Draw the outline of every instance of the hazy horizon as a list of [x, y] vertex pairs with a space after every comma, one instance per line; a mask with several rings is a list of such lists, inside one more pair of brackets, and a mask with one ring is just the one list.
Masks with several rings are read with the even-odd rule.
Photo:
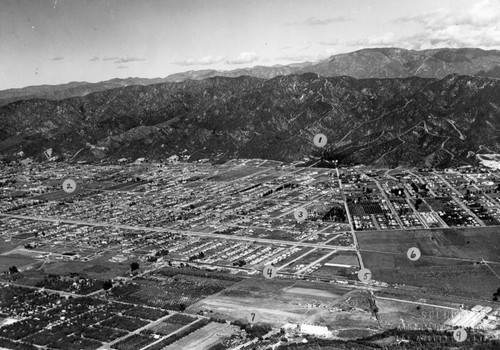
[[128, 77], [159, 78], [184, 71], [205, 69], [228, 70], [257, 66], [285, 65], [305, 61], [317, 61], [336, 54], [350, 52], [365, 48], [392, 47], [417, 50], [447, 47], [454, 48], [473, 47], [487, 50], [500, 49], [500, 29], [497, 24], [500, 19], [500, 4], [491, 0], [475, 1], [427, 0], [416, 3], [387, 0], [377, 2], [361, 1], [314, 0], [305, 2], [296, 0], [251, 1], [217, 0], [169, 0], [119, 1], [115, 0], [49, 1], [6, 0], [0, 3], [0, 90], [30, 86], [64, 84], [71, 82], [96, 82]]

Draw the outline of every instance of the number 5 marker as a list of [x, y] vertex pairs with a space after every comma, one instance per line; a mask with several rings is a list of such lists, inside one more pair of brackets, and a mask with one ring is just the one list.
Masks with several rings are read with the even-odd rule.
[[363, 282], [367, 282], [370, 280], [372, 275], [370, 270], [365, 268], [364, 268], [360, 270], [359, 269], [357, 276], [358, 274], [358, 279]]

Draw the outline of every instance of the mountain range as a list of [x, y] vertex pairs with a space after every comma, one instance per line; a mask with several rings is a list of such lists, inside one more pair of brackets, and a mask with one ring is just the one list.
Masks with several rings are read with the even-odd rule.
[[[427, 166], [447, 166], [474, 162], [474, 154], [500, 152], [500, 80], [488, 77], [450, 74], [442, 78], [419, 77], [358, 79], [346, 76], [326, 77], [316, 73], [296, 73], [267, 79], [248, 76], [210, 78], [121, 87], [59, 100], [38, 99], [17, 101], [0, 107], [0, 153], [7, 157], [22, 151], [26, 156], [41, 157], [43, 150], [50, 148], [64, 159], [81, 160], [117, 159], [122, 157], [155, 159], [160, 160], [176, 154], [188, 154], [192, 159], [207, 158], [220, 161], [236, 158], [260, 158], [292, 161], [308, 157], [338, 160], [342, 163], [360, 163], [384, 166], [406, 165]], [[317, 132], [328, 136], [328, 144], [323, 148], [315, 147], [312, 140]]]
[[443, 78], [450, 74], [456, 74], [500, 78], [500, 50], [485, 50], [474, 48], [466, 48], [454, 49], [448, 48], [424, 50], [420, 51], [395, 48], [375, 48], [361, 50], [349, 53], [335, 55], [318, 62], [305, 62], [282, 66], [258, 66], [227, 71], [209, 70], [189, 71], [170, 75], [164, 78], [145, 79], [141, 78], [114, 79], [98, 83], [76, 82], [59, 85], [51, 85], [33, 86], [17, 89], [11, 89], [0, 91], [0, 106], [23, 99], [32, 99], [36, 98], [58, 100], [71, 97], [84, 96], [90, 93], [132, 85], [148, 85], [166, 82], [178, 82], [190, 79], [199, 80], [217, 76], [234, 77], [245, 75], [258, 78], [269, 79], [282, 75], [314, 73], [327, 77], [340, 76], [350, 76], [358, 79], [377, 78], [401, 78], [415, 76], [427, 78]]

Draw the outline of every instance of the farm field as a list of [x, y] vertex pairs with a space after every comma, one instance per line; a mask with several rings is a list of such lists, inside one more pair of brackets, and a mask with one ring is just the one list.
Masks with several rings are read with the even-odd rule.
[[[304, 281], [295, 281], [274, 279], [270, 280], [258, 279], [258, 283], [253, 279], [247, 279], [216, 295], [209, 297], [187, 308], [187, 312], [194, 313], [201, 311], [209, 311], [215, 317], [221, 317], [232, 321], [237, 320], [245, 322], [249, 312], [256, 312], [260, 313], [261, 322], [273, 324], [278, 327], [288, 322], [293, 323], [301, 322], [323, 312], [327, 306], [333, 303], [343, 295], [347, 293], [350, 289], [330, 284], [317, 284]], [[330, 318], [334, 315], [327, 312], [326, 318]]]
[[459, 312], [448, 308], [441, 308], [404, 302], [377, 298], [376, 301], [379, 311], [378, 315], [381, 326], [385, 329], [408, 326], [423, 328], [430, 327], [435, 327], [442, 324], [455, 313]]
[[207, 325], [199, 329], [165, 348], [165, 350], [176, 350], [180, 349], [201, 350], [207, 349], [211, 346], [217, 344], [220, 340], [230, 336], [239, 330], [239, 327], [234, 326], [227, 324], [223, 324], [212, 322]]
[[232, 276], [219, 276], [215, 274], [204, 274], [203, 272], [193, 271], [190, 275], [184, 274], [179, 270], [165, 268], [152, 275], [135, 279], [134, 282], [112, 289], [113, 295], [119, 300], [132, 303], [165, 309], [183, 311], [185, 307], [190, 305], [210, 295], [217, 293], [234, 284], [239, 278]]
[[[439, 229], [422, 231], [366, 232], [357, 233], [364, 265], [372, 271], [373, 279], [393, 284], [399, 283], [422, 288], [429, 291], [444, 295], [449, 294], [481, 300], [490, 300], [498, 287], [499, 282], [492, 269], [496, 272], [499, 268], [499, 264], [490, 263], [490, 267], [480, 263], [482, 258], [488, 261], [500, 262], [500, 238], [493, 228], [474, 228], [472, 229]], [[410, 261], [405, 254], [410, 247], [418, 247], [423, 255], [416, 261]]]
[[0, 255], [0, 273], [6, 271], [8, 271], [9, 267], [14, 266], [15, 266], [19, 269], [20, 269], [37, 261], [25, 255], [14, 254], [10, 254], [8, 255]]
[[389, 252], [404, 256], [410, 247], [418, 247], [422, 253], [422, 256], [443, 257], [473, 260], [480, 260], [482, 256], [486, 260], [500, 263], [500, 235], [498, 235], [498, 228], [484, 227], [478, 228], [417, 230], [368, 232], [357, 232], [357, 236], [362, 254], [366, 251], [370, 251]]
[[357, 256], [355, 252], [340, 252], [330, 256], [325, 263], [330, 264], [350, 265], [351, 266], [359, 266], [358, 260]]

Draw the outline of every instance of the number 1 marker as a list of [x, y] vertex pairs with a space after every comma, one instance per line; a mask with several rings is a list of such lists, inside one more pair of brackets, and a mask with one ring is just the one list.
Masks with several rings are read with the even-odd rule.
[[323, 134], [318, 134], [314, 136], [313, 141], [314, 145], [318, 147], [323, 147], [326, 145], [327, 141], [327, 137]]

